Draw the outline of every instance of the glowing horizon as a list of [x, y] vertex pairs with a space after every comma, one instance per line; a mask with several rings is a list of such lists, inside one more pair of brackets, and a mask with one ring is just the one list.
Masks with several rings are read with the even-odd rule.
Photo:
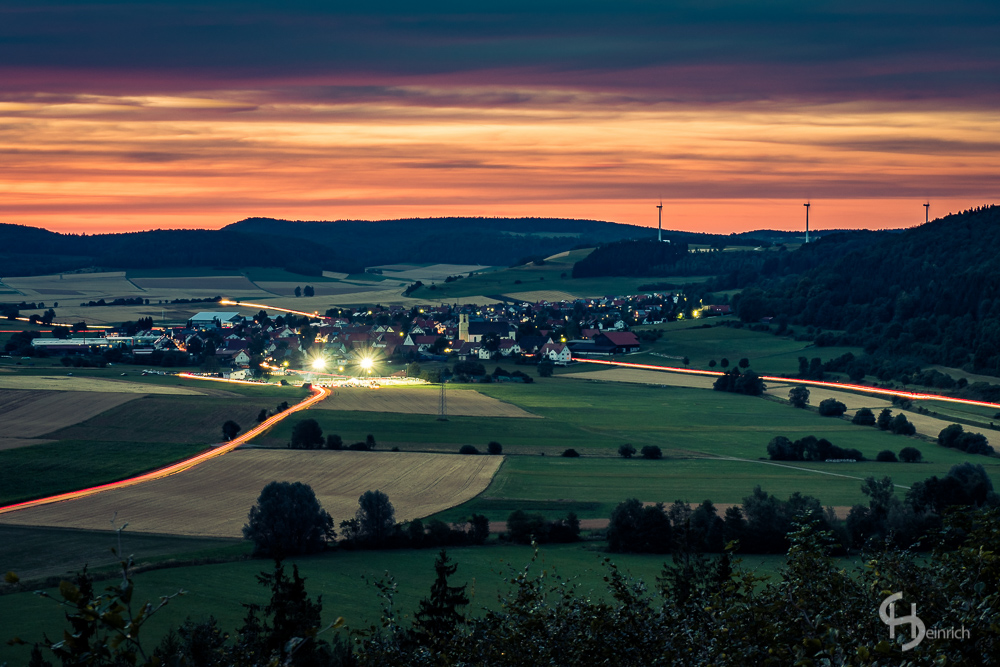
[[866, 3], [839, 3], [837, 9], [777, 3], [753, 9], [726, 0], [711, 9], [672, 3], [581, 3], [570, 12], [505, 3], [473, 10], [389, 4], [357, 13], [306, 3], [233, 7], [221, 0], [190, 6], [153, 1], [147, 9], [117, 4], [54, 8], [13, 0], [24, 7], [0, 11], [9, 40], [0, 42], [0, 222], [87, 233], [172, 228], [219, 228], [250, 216], [300, 220], [374, 220], [438, 216], [574, 218], [656, 226], [655, 203], [663, 199], [666, 229], [727, 233], [766, 228], [791, 230], [803, 227], [801, 203], [811, 200], [813, 228], [901, 228], [922, 223], [924, 202], [930, 201], [932, 218], [996, 202], [1000, 191], [1000, 120], [996, 115], [1000, 53], [993, 44], [1000, 9], [886, 4], [874, 13]]

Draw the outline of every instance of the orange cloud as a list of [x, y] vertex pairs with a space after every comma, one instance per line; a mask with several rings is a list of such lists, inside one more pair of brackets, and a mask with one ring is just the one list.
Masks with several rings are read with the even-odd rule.
[[562, 90], [400, 87], [400, 99], [301, 100], [267, 91], [227, 91], [148, 96], [81, 95], [39, 96], [0, 103], [0, 198], [4, 222], [34, 225], [60, 231], [89, 232], [188, 227], [219, 227], [245, 217], [264, 216], [294, 219], [376, 219], [448, 215], [589, 218], [655, 226], [655, 202], [663, 198], [665, 228], [725, 232], [767, 227], [789, 229], [803, 224], [802, 202], [811, 198], [813, 228], [909, 226], [923, 221], [922, 202], [930, 197], [934, 215], [991, 202], [1000, 160], [1000, 122], [992, 112], [937, 109], [897, 103], [805, 104], [758, 102], [723, 105], [633, 102], [621, 97]]

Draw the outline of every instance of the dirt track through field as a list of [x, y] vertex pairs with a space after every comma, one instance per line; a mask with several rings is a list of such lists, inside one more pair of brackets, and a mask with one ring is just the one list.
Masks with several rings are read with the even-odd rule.
[[4, 437], [21, 438], [34, 438], [78, 423], [144, 395], [139, 393], [25, 391], [0, 390], [0, 432]]
[[360, 496], [366, 491], [378, 489], [387, 494], [395, 509], [397, 522], [427, 516], [467, 501], [487, 488], [504, 457], [416, 453], [282, 450], [238, 450], [181, 474], [118, 490], [109, 491], [84, 498], [16, 511], [0, 516], [0, 523], [107, 530], [116, 511], [118, 523], [129, 522], [129, 531], [239, 538], [248, 513], [263, 487], [271, 481], [297, 481], [309, 484], [336, 524], [354, 517]]
[[[317, 409], [435, 415], [439, 413], [440, 387], [388, 386], [376, 390], [360, 388], [337, 388], [332, 396], [318, 405]], [[449, 389], [446, 394], [447, 414], [459, 416], [510, 417], [519, 418], [540, 418], [514, 405], [503, 402], [470, 389], [453, 390]]]

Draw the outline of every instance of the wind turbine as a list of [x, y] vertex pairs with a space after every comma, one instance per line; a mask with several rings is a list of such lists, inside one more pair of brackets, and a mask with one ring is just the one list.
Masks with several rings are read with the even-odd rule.
[[925, 224], [929, 222], [929, 202], [928, 202], [924, 204], [923, 205], [925, 209]]
[[809, 208], [812, 204], [810, 203], [803, 204], [806, 209], [806, 235], [805, 242], [807, 245], [810, 241], [809, 230]]
[[658, 212], [658, 242], [662, 242], [662, 209], [663, 207], [661, 199], [660, 202], [657, 206]]

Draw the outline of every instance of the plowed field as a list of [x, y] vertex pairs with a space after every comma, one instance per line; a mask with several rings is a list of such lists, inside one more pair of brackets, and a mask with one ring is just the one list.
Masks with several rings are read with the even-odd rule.
[[86, 420], [117, 406], [140, 397], [139, 393], [81, 392], [72, 391], [64, 392], [0, 390], [0, 432], [6, 438], [34, 438]]
[[469, 500], [487, 487], [503, 459], [498, 456], [470, 456], [416, 453], [280, 450], [239, 450], [177, 475], [120, 490], [104, 492], [90, 497], [0, 515], [0, 523], [107, 530], [116, 511], [118, 523], [128, 522], [130, 531], [202, 536], [239, 537], [249, 511], [264, 486], [271, 481], [299, 481], [309, 484], [337, 524], [356, 515], [358, 499], [366, 490], [380, 490], [387, 494], [395, 509], [397, 521], [427, 516]]
[[[438, 414], [440, 401], [440, 387], [390, 387], [375, 390], [358, 388], [337, 388], [331, 397], [316, 406], [318, 409], [415, 414]], [[448, 415], [471, 416], [536, 418], [537, 416], [518, 407], [468, 389], [456, 390], [448, 389], [446, 397]]]

